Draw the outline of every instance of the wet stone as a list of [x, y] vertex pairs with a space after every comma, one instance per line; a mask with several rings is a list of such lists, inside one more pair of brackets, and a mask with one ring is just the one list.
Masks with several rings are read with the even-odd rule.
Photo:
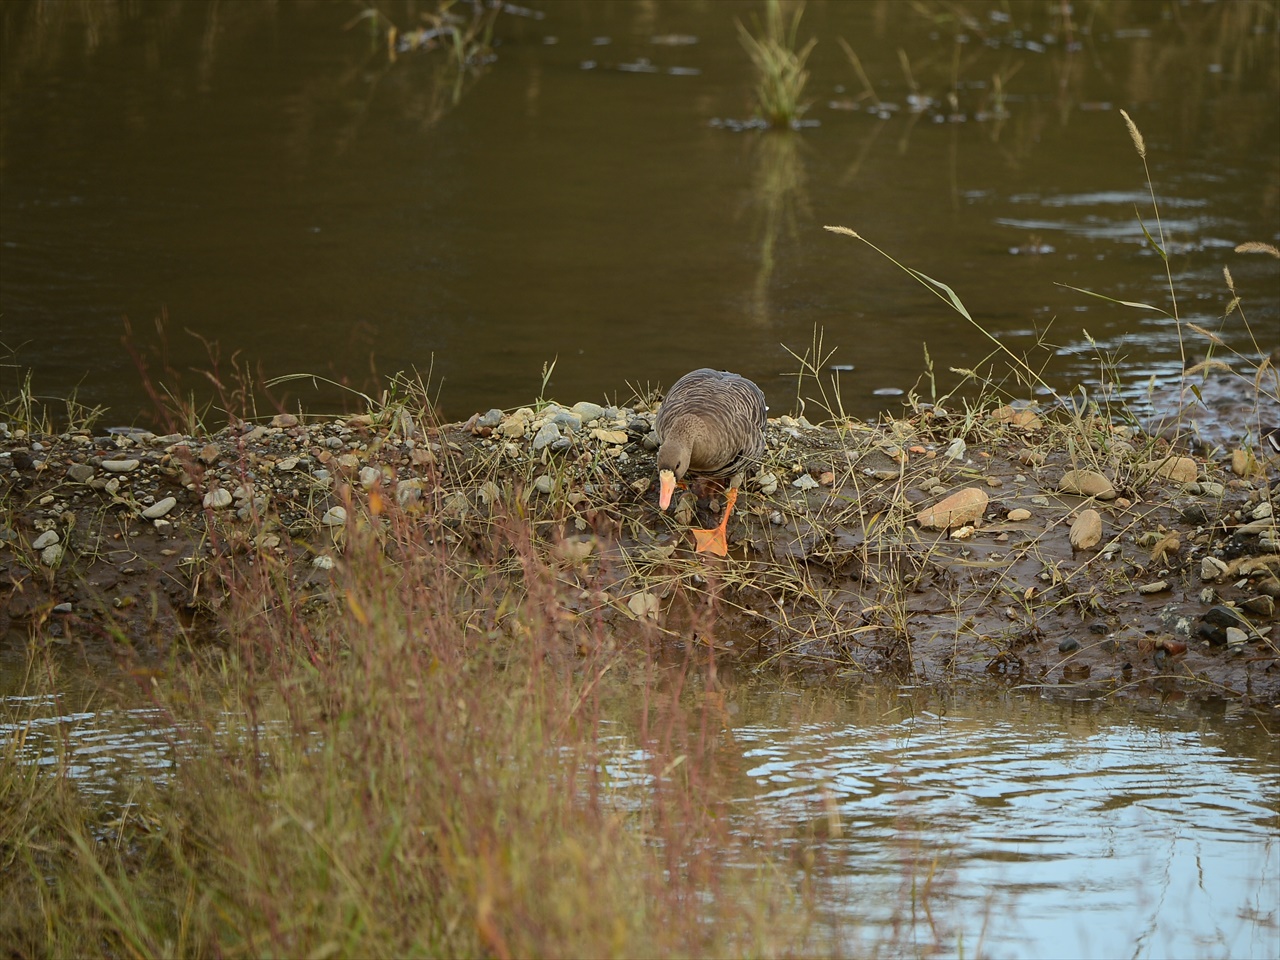
[[1085, 470], [1067, 470], [1057, 484], [1059, 492], [1095, 497], [1100, 500], [1106, 500], [1115, 499], [1116, 491], [1110, 480], [1103, 475], [1095, 471]]
[[1080, 644], [1078, 640], [1074, 638], [1067, 638], [1060, 642], [1058, 648], [1059, 652], [1064, 653], [1074, 652], [1080, 648]]

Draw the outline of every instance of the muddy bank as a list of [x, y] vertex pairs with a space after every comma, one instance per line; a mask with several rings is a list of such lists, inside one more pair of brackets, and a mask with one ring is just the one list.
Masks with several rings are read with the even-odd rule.
[[[432, 541], [491, 563], [496, 518], [518, 519], [554, 576], [560, 609], [623, 634], [637, 621], [651, 621], [675, 641], [713, 642], [721, 652], [849, 676], [880, 676], [925, 683], [969, 680], [1077, 686], [1081, 695], [1204, 695], [1280, 704], [1280, 667], [1275, 626], [1280, 587], [1280, 546], [1271, 498], [1279, 469], [1264, 447], [1195, 445], [1195, 431], [1163, 428], [1161, 437], [1064, 410], [1000, 407], [965, 412], [922, 409], [901, 420], [823, 425], [784, 416], [769, 422], [767, 461], [747, 482], [730, 527], [730, 557], [693, 555], [688, 527], [714, 523], [721, 501], [716, 491], [686, 491], [668, 515], [657, 511], [650, 403], [621, 408], [584, 404], [489, 412], [460, 424], [430, 425], [405, 406], [347, 418], [302, 420], [284, 413], [263, 424], [240, 423], [207, 437], [85, 430], [43, 436], [10, 427], [0, 438], [0, 621], [6, 658], [21, 655], [30, 643], [57, 643], [137, 662], [165, 653], [178, 641], [219, 642], [228, 566], [271, 560], [320, 603], [335, 602], [351, 524], [376, 529], [394, 511], [408, 516]], [[690, 615], [714, 602], [713, 620]]]

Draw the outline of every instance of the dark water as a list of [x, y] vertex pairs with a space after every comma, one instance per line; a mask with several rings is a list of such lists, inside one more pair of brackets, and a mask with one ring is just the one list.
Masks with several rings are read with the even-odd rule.
[[[993, 346], [920, 286], [858, 242], [822, 231], [824, 223], [850, 226], [905, 263], [953, 286], [980, 324], [1065, 390], [1114, 368], [1129, 387], [1180, 369], [1184, 350], [1168, 318], [1086, 297], [1061, 283], [1172, 309], [1165, 264], [1146, 244], [1138, 218], [1157, 231], [1146, 175], [1117, 109], [1126, 108], [1143, 132], [1181, 318], [1212, 328], [1249, 358], [1280, 344], [1280, 270], [1270, 257], [1232, 253], [1238, 242], [1280, 240], [1280, 39], [1277, 4], [808, 3], [798, 35], [819, 38], [810, 60], [808, 127], [791, 133], [731, 129], [751, 115], [751, 71], [734, 26], [760, 10], [754, 3], [527, 1], [528, 13], [497, 16], [492, 63], [457, 72], [443, 50], [389, 57], [355, 4], [154, 2], [86, 4], [9, 0], [0, 11], [0, 341], [6, 349], [0, 389], [10, 397], [29, 368], [38, 392], [111, 407], [110, 423], [134, 422], [149, 409], [123, 330], [169, 389], [207, 391], [208, 347], [266, 376], [314, 372], [369, 391], [397, 370], [430, 368], [448, 417], [537, 397], [544, 362], [557, 361], [546, 393], [567, 402], [625, 396], [702, 364], [732, 368], [760, 380], [777, 411], [792, 405], [796, 361], [821, 327], [834, 363], [856, 366], [842, 377], [846, 408], [865, 417], [900, 402], [872, 391], [912, 386], [923, 369], [926, 342], [944, 389]], [[436, 3], [381, 3], [378, 8], [404, 32]], [[1250, 324], [1229, 316], [1222, 267], [1230, 266]], [[881, 118], [837, 38], [854, 49], [885, 108]], [[1190, 359], [1204, 355], [1204, 340], [1184, 329]], [[333, 405], [332, 389], [303, 401]]]

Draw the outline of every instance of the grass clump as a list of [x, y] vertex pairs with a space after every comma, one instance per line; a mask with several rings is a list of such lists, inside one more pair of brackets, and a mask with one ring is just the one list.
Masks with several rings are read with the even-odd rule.
[[[804, 899], [762, 858], [740, 844], [721, 785], [718, 700], [702, 695], [686, 658], [660, 664], [653, 629], [641, 620], [629, 634], [566, 608], [555, 567], [540, 558], [524, 520], [501, 508], [491, 514], [483, 546], [463, 553], [447, 544], [440, 521], [399, 511], [394, 503], [371, 496], [355, 503], [330, 577], [317, 581], [307, 564], [266, 556], [213, 571], [224, 582], [226, 643], [179, 653], [143, 680], [171, 766], [162, 778], [133, 775], [89, 791], [73, 777], [67, 749], [39, 712], [63, 713], [58, 661], [36, 653], [24, 697], [8, 700], [0, 797], [0, 938], [14, 956], [81, 955], [493, 956], [774, 955], [806, 948], [809, 923]], [[621, 684], [640, 714], [625, 724], [604, 725]], [[632, 772], [619, 783], [610, 775], [625, 759]], [[54, 761], [37, 767], [28, 757], [33, 748]]]
[[754, 91], [757, 109], [763, 119], [773, 127], [788, 127], [794, 125], [808, 109], [802, 98], [809, 75], [805, 64], [817, 41], [814, 37], [802, 46], [798, 46], [798, 30], [803, 11], [803, 4], [797, 6], [790, 18], [785, 15], [779, 0], [767, 0], [763, 24], [754, 17], [755, 32], [748, 30], [740, 21], [736, 21], [741, 42], [752, 62], [756, 75]]

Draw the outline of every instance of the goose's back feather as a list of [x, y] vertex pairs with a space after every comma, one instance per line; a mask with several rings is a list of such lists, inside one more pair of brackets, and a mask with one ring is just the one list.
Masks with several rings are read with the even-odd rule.
[[733, 373], [702, 368], [683, 375], [668, 391], [659, 409], [655, 426], [660, 444], [688, 442], [690, 450], [688, 472], [711, 477], [726, 478], [760, 461], [765, 452], [766, 399], [761, 389], [752, 381]]

